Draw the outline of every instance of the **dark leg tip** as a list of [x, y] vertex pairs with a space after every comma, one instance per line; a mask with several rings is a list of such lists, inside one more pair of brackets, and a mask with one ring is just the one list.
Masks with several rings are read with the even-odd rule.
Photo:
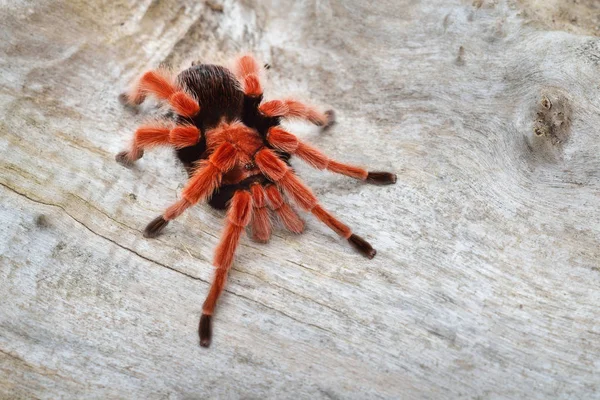
[[161, 215], [150, 222], [146, 227], [143, 232], [143, 236], [147, 238], [154, 238], [158, 236], [167, 225], [170, 221], [163, 219], [165, 218]]
[[199, 324], [199, 328], [200, 346], [203, 347], [209, 347], [211, 342], [212, 332], [211, 315], [202, 314]]
[[129, 98], [127, 94], [125, 93], [121, 93], [120, 95], [119, 93], [118, 99], [119, 103], [123, 105], [124, 106], [130, 106]]
[[121, 105], [126, 109], [132, 112], [132, 113], [136, 113], [140, 110], [138, 108], [139, 104], [136, 104], [132, 102], [127, 94], [128, 93], [122, 93], [118, 96], [118, 100]]
[[322, 130], [327, 130], [333, 126], [336, 122], [336, 118], [335, 111], [333, 110], [328, 110], [324, 112], [327, 118], [327, 122], [323, 125]]
[[386, 172], [368, 172], [367, 182], [375, 184], [384, 185], [395, 184], [397, 180], [397, 175], [392, 173]]
[[115, 156], [115, 160], [120, 164], [127, 167], [131, 167], [133, 165], [134, 161], [132, 161], [129, 157], [129, 152], [127, 151], [122, 151]]
[[370, 259], [374, 258], [376, 254], [376, 250], [372, 248], [372, 246], [365, 240], [356, 234], [352, 234], [348, 240], [353, 247], [354, 247], [364, 255]]

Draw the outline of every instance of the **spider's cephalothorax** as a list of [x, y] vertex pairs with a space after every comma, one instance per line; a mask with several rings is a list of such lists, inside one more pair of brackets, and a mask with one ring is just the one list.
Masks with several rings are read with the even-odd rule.
[[289, 163], [289, 158], [295, 155], [317, 169], [324, 169], [372, 183], [389, 184], [396, 182], [396, 175], [388, 172], [369, 172], [362, 168], [337, 162], [282, 128], [279, 124], [281, 119], [299, 118], [326, 129], [334, 123], [332, 111], [322, 113], [312, 107], [294, 100], [274, 100], [263, 102], [263, 93], [259, 77], [260, 67], [252, 56], [244, 55], [237, 60], [233, 72], [222, 66], [199, 64], [185, 70], [175, 77], [162, 70], [150, 71], [142, 76], [130, 93], [123, 95], [122, 99], [132, 105], [139, 105], [147, 95], [153, 95], [169, 104], [174, 115], [172, 119], [142, 126], [136, 131], [130, 149], [119, 153], [116, 158], [122, 164], [129, 165], [143, 156], [144, 149], [162, 145], [174, 147], [190, 176], [179, 201], [169, 207], [145, 227], [144, 236], [155, 237], [173, 220], [194, 204], [206, 200], [214, 207], [228, 210], [226, 225], [214, 257], [215, 276], [204, 305], [199, 327], [200, 345], [209, 346], [211, 338], [211, 319], [217, 300], [223, 289], [236, 247], [245, 228], [250, 227], [252, 238], [265, 243], [271, 236], [271, 220], [268, 212], [273, 212], [288, 230], [297, 233], [303, 232], [304, 223], [288, 203], [288, 198], [304, 210], [310, 212], [368, 257], [373, 258], [376, 252], [367, 242], [322, 207], [313, 193], [295, 174]]

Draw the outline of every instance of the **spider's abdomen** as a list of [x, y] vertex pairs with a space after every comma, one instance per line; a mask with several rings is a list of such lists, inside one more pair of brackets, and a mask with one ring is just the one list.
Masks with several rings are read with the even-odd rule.
[[198, 144], [177, 150], [177, 156], [188, 170], [192, 167], [193, 163], [201, 159], [206, 151], [206, 142], [204, 136], [206, 131], [215, 127], [223, 120], [229, 122], [237, 119], [241, 119], [243, 111], [244, 95], [239, 82], [229, 69], [221, 66], [208, 64], [197, 64], [183, 71], [177, 77], [178, 82], [193, 96], [197, 99], [201, 110], [190, 120], [201, 132], [203, 137]]
[[195, 124], [202, 130], [214, 128], [223, 119], [228, 122], [241, 118], [243, 109], [244, 95], [239, 82], [233, 74], [227, 68], [217, 65], [203, 64], [199, 64], [181, 72], [177, 78], [178, 82], [184, 86], [190, 94], [191, 94], [197, 99], [200, 106], [200, 111], [193, 119]]

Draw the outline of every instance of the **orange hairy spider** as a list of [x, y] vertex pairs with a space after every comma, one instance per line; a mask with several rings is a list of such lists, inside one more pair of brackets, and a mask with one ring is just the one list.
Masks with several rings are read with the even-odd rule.
[[288, 203], [288, 198], [304, 210], [310, 212], [370, 259], [377, 253], [368, 243], [326, 210], [311, 191], [295, 174], [288, 161], [294, 155], [318, 169], [327, 170], [371, 183], [391, 184], [396, 182], [396, 175], [388, 172], [370, 172], [360, 167], [348, 165], [331, 159], [314, 147], [302, 141], [279, 125], [282, 119], [293, 118], [306, 120], [325, 129], [334, 123], [334, 111], [321, 112], [310, 106], [294, 100], [274, 100], [263, 102], [263, 93], [259, 75], [261, 68], [252, 56], [244, 55], [237, 60], [233, 72], [223, 66], [204, 64], [194, 65], [174, 77], [162, 70], [147, 71], [129, 93], [121, 95], [121, 100], [130, 105], [140, 105], [148, 94], [169, 103], [173, 115], [171, 124], [157, 123], [140, 126], [135, 133], [131, 147], [116, 156], [117, 161], [125, 165], [130, 165], [143, 156], [144, 150], [156, 146], [172, 146], [188, 172], [189, 180], [182, 192], [181, 199], [148, 224], [144, 232], [145, 237], [157, 237], [168, 223], [196, 203], [207, 200], [212, 207], [227, 210], [225, 227], [214, 255], [215, 274], [212, 285], [203, 306], [199, 327], [200, 345], [206, 347], [210, 344], [212, 332], [211, 320], [217, 300], [223, 290], [235, 251], [243, 231], [249, 226], [254, 239], [263, 242], [269, 241], [272, 226], [268, 211], [273, 212], [291, 232], [302, 233], [305, 224]]

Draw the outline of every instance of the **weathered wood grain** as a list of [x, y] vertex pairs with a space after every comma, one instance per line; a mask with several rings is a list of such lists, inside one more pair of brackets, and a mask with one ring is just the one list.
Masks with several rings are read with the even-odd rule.
[[[203, 3], [195, 0], [69, 2], [0, 2], [0, 150], [0, 398], [295, 398], [562, 398], [599, 399], [600, 365], [600, 38], [550, 30], [528, 22], [536, 2], [434, 0], [428, 1], [231, 1]], [[150, 151], [134, 169], [125, 169], [113, 161], [145, 116], [122, 109], [116, 96], [139, 72], [165, 62], [176, 66], [194, 59], [222, 61], [249, 49], [273, 66], [268, 72], [270, 97], [293, 94], [337, 111], [339, 125], [324, 134], [298, 123], [292, 128], [335, 158], [398, 172], [397, 185], [377, 188], [294, 164], [325, 205], [377, 247], [378, 257], [368, 262], [313, 218], [307, 216], [307, 232], [298, 237], [279, 230], [267, 246], [244, 239], [216, 317], [214, 342], [209, 350], [198, 347], [197, 323], [212, 271], [210, 262], [224, 216], [205, 206], [194, 207], [155, 240], [143, 239], [140, 229], [176, 198], [186, 176], [169, 151]]]

